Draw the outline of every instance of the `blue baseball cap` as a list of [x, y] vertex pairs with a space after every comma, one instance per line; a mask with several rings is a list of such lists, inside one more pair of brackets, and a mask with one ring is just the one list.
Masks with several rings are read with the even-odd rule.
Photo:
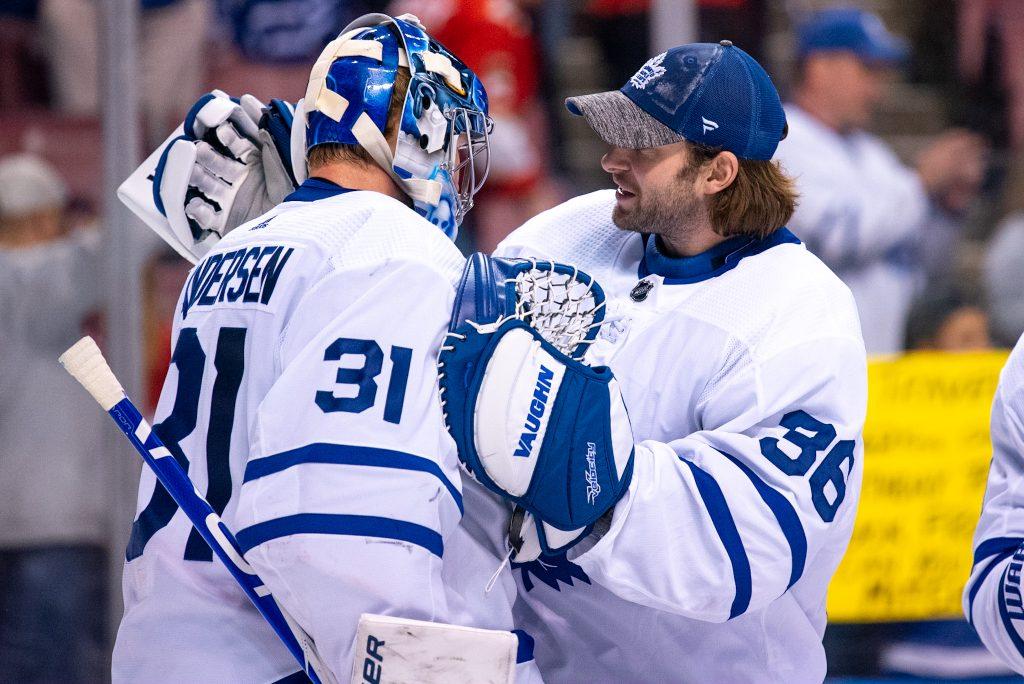
[[884, 64], [895, 64], [904, 61], [910, 52], [905, 40], [889, 32], [880, 18], [875, 14], [856, 8], [834, 8], [816, 12], [798, 30], [798, 51], [801, 58], [816, 52], [849, 51], [867, 63]]
[[568, 98], [565, 104], [572, 114], [583, 116], [601, 139], [612, 146], [635, 149], [656, 147], [684, 140], [733, 152], [738, 158], [767, 160], [772, 157], [779, 142], [786, 134], [786, 119], [779, 96], [768, 74], [752, 57], [729, 41], [689, 44], [673, 48], [652, 58], [619, 90]]

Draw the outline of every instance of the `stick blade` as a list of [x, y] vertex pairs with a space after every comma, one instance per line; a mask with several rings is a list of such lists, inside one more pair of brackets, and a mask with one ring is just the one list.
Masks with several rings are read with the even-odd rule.
[[113, 373], [95, 342], [90, 336], [85, 336], [61, 355], [58, 360], [71, 375], [88, 391], [104, 410], [108, 411], [125, 397], [124, 390]]

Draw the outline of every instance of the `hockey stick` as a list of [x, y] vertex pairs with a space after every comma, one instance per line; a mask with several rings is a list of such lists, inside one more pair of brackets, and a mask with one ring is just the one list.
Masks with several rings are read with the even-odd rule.
[[319, 657], [312, 639], [278, 603], [260, 578], [242, 556], [234, 536], [211, 506], [199, 493], [186, 473], [127, 396], [92, 338], [85, 336], [60, 356], [59, 361], [113, 419], [175, 501], [298, 662], [314, 684], [333, 684], [336, 680]]

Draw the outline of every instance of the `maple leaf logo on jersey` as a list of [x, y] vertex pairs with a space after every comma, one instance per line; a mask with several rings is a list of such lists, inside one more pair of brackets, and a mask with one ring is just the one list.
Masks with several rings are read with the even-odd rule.
[[528, 592], [532, 591], [534, 585], [531, 576], [557, 591], [561, 590], [559, 583], [564, 583], [570, 587], [575, 586], [573, 582], [574, 578], [579, 580], [589, 585], [591, 581], [583, 569], [567, 559], [566, 555], [563, 553], [557, 556], [546, 556], [527, 563], [511, 563], [513, 570], [519, 569], [524, 589]]
[[661, 65], [665, 58], [667, 53], [662, 53], [647, 61], [630, 80], [635, 89], [644, 90], [650, 82], [666, 73], [666, 69]]

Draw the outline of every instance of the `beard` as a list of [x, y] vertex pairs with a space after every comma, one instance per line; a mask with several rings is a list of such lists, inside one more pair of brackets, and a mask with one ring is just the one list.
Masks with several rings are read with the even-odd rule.
[[706, 210], [693, 189], [692, 182], [696, 169], [689, 166], [680, 171], [676, 178], [677, 183], [666, 186], [646, 189], [642, 194], [637, 194], [633, 208], [625, 209], [617, 202], [612, 213], [612, 220], [618, 228], [629, 231], [669, 237], [690, 231], [698, 224]]

